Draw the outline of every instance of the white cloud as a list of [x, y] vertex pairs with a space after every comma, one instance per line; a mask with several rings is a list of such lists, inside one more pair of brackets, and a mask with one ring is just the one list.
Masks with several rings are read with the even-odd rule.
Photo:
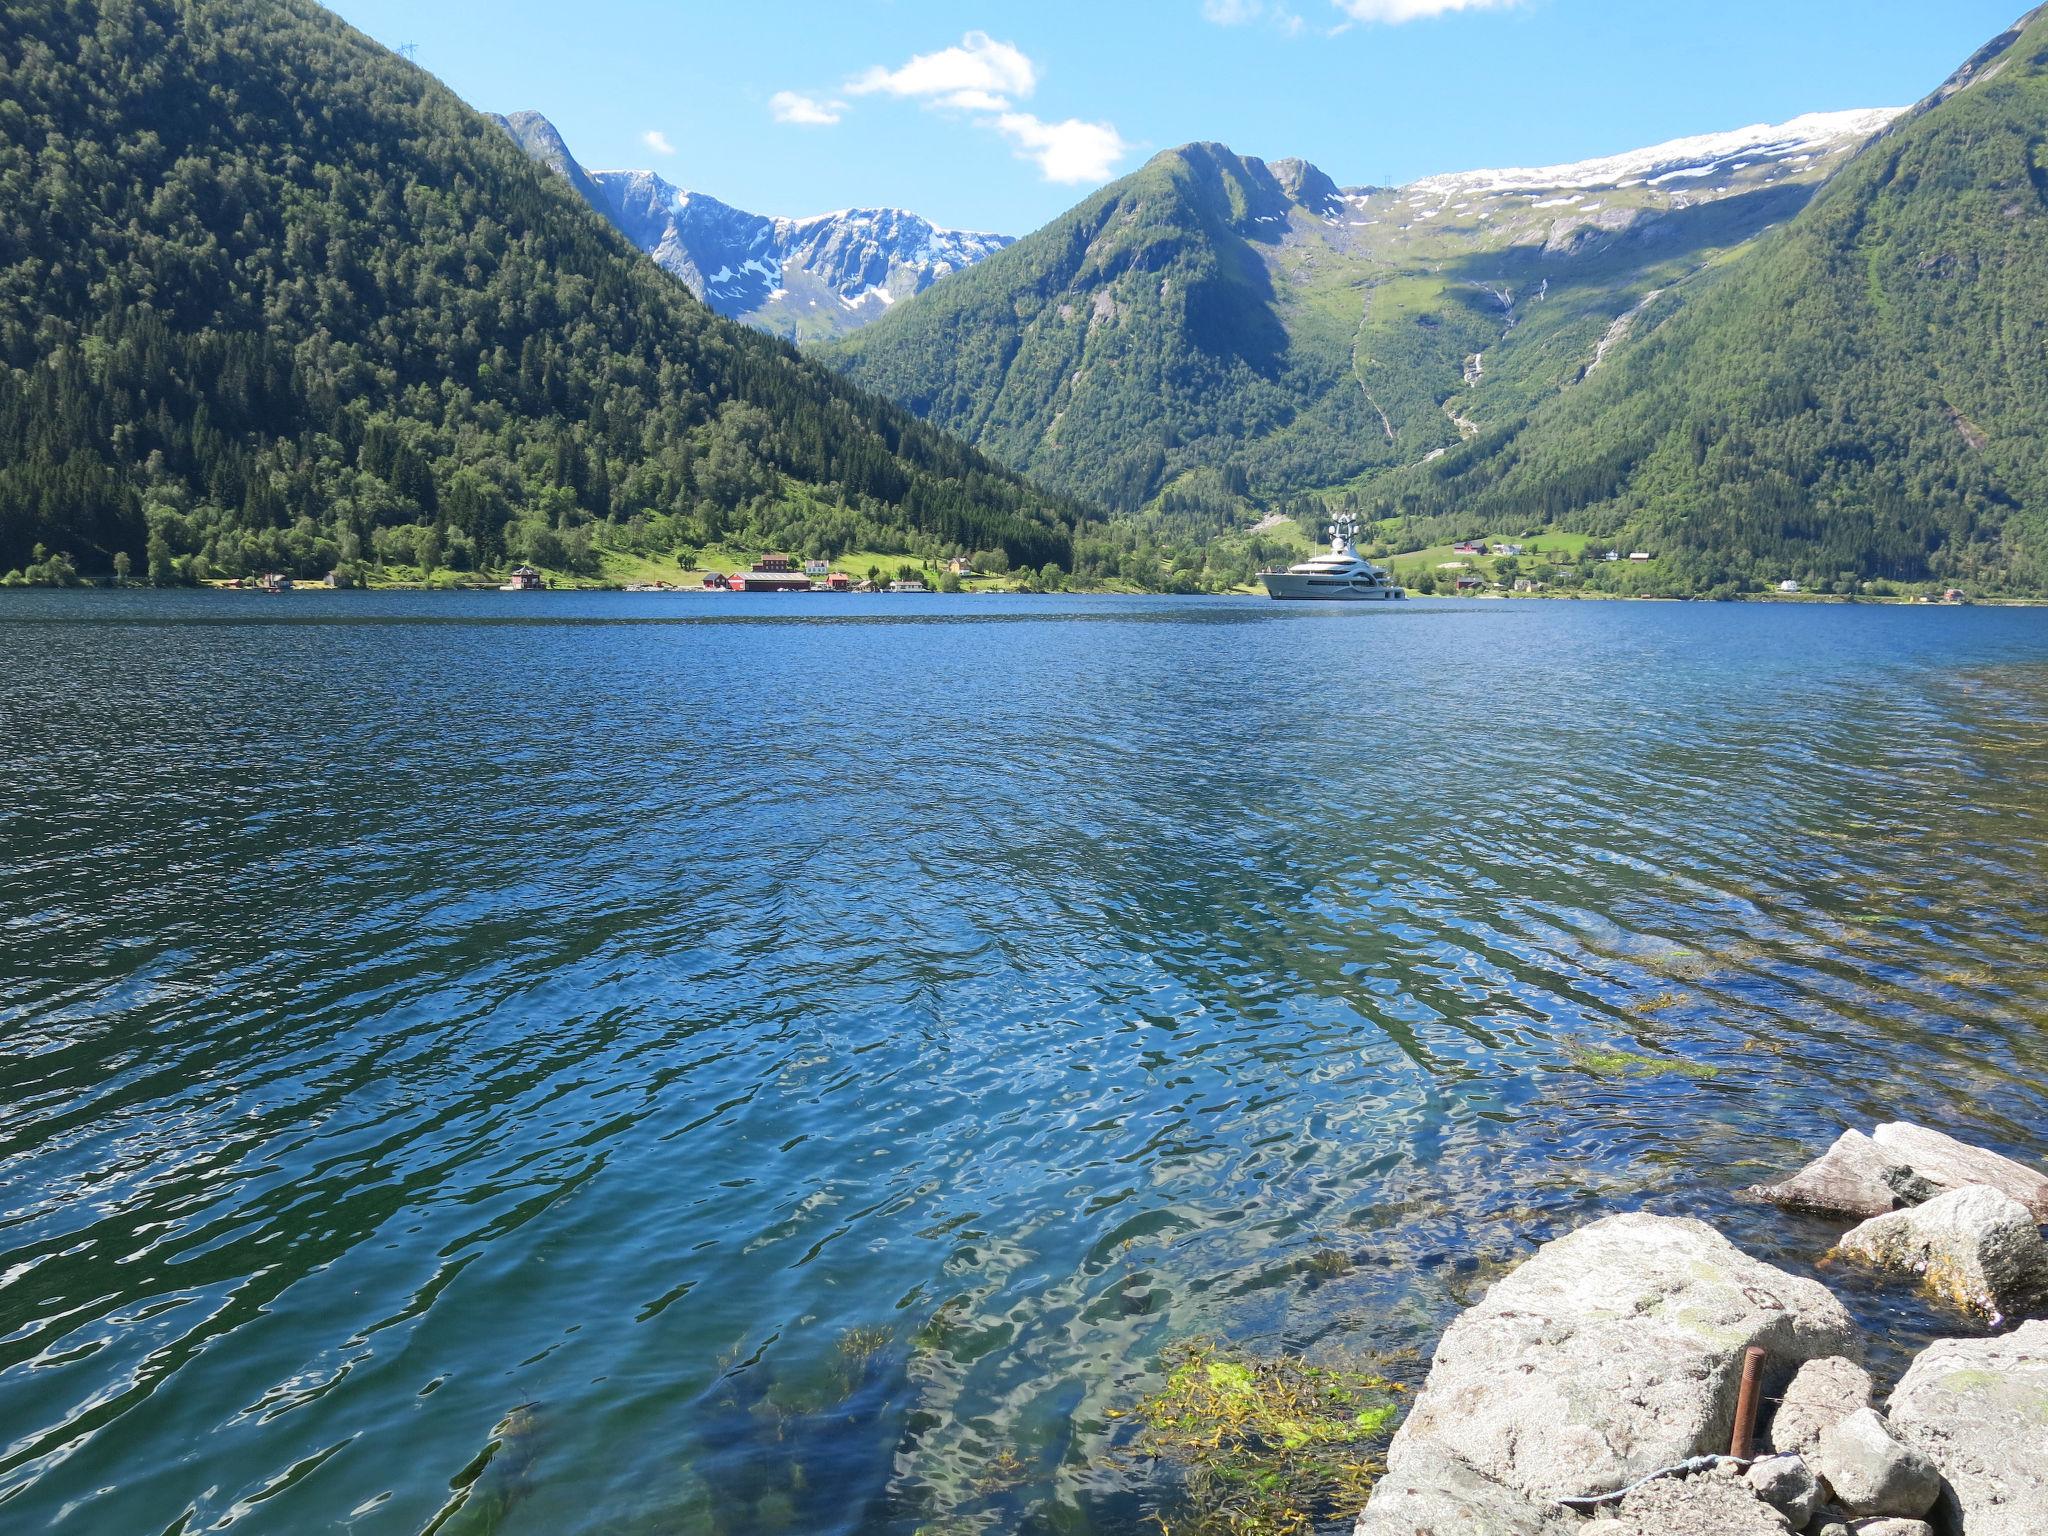
[[1300, 34], [1307, 28], [1303, 18], [1278, 0], [1203, 0], [1201, 11], [1207, 21], [1220, 26], [1240, 26], [1263, 22], [1290, 38]]
[[936, 105], [970, 111], [1000, 112], [1008, 109], [1011, 103], [1004, 97], [981, 89], [961, 89], [936, 98]]
[[823, 100], [790, 90], [774, 92], [769, 104], [774, 120], [782, 123], [813, 126], [833, 125], [841, 121], [845, 103], [835, 100]]
[[993, 125], [1016, 146], [1019, 156], [1036, 162], [1046, 181], [1071, 184], [1106, 180], [1131, 148], [1111, 123], [1092, 123], [1072, 118], [1049, 124], [1028, 113], [1008, 112], [994, 119]]
[[1500, 9], [1519, 4], [1521, 0], [1332, 0], [1338, 9], [1358, 22], [1395, 24], [1467, 10]]
[[[1014, 45], [994, 39], [984, 32], [971, 30], [954, 46], [916, 56], [894, 69], [876, 66], [847, 81], [842, 89], [850, 96], [881, 94], [917, 101], [929, 109], [971, 113], [978, 125], [1003, 135], [1020, 157], [1035, 163], [1047, 181], [1070, 184], [1106, 180], [1132, 148], [1112, 124], [1072, 118], [1050, 123], [1017, 108], [1015, 102], [1032, 96], [1038, 84], [1038, 65]], [[823, 103], [836, 114], [843, 103]]]
[[656, 153], [666, 156], [673, 156], [677, 151], [665, 134], [658, 130], [649, 130], [643, 136], [643, 142]]
[[847, 83], [846, 88], [852, 94], [885, 93], [900, 97], [946, 100], [957, 106], [971, 103], [983, 110], [995, 110], [987, 103], [1032, 95], [1038, 75], [1033, 61], [1012, 44], [998, 41], [981, 31], [969, 31], [958, 45], [914, 57], [893, 71], [877, 65]]

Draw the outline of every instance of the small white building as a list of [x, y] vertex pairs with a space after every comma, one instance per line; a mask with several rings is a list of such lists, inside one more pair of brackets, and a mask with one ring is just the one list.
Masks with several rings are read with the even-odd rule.
[[1653, 558], [1651, 554], [1646, 552], [1631, 552], [1627, 557], [1630, 562], [1645, 562], [1649, 561]]
[[830, 562], [823, 560], [806, 559], [803, 564], [803, 570], [806, 575], [815, 579], [828, 577], [830, 573]]
[[1779, 582], [1777, 586], [1779, 593], [1794, 594], [1801, 592], [1800, 582], [1792, 579], [1787, 579]]

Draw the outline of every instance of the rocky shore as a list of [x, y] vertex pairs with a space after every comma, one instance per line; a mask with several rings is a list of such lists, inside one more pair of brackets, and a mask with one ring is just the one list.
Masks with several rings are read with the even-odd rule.
[[[1936, 1341], [1915, 1359], [1880, 1407], [1859, 1327], [1828, 1287], [1755, 1260], [1702, 1221], [1636, 1213], [1609, 1216], [1544, 1246], [1449, 1326], [1356, 1529], [1356, 1536], [2013, 1536], [2048, 1536], [2048, 1321], [2009, 1322], [2048, 1313], [2048, 1176], [1922, 1127], [1896, 1124], [1844, 1135], [1814, 1164], [1754, 1195], [1788, 1207], [1860, 1219], [1827, 1260], [1897, 1273], [1995, 1332]], [[1757, 1393], [1743, 1416], [1745, 1360], [1758, 1350]]]

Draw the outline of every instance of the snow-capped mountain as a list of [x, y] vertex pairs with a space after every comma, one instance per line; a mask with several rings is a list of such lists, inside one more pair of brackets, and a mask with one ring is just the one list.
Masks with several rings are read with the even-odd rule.
[[771, 217], [737, 209], [705, 194], [678, 188], [649, 170], [584, 171], [551, 124], [537, 113], [523, 112], [495, 119], [530, 155], [565, 177], [630, 240], [720, 313], [796, 339], [816, 339], [845, 333], [872, 321], [896, 302], [1012, 243], [1012, 237], [942, 228], [914, 213], [892, 208], [848, 209], [797, 219]]
[[816, 355], [1043, 483], [1124, 510], [1234, 463], [1271, 494], [1355, 483], [1362, 476], [1430, 461], [1528, 414], [1597, 370], [1672, 311], [1656, 302], [1799, 213], [1898, 114], [1880, 109], [1707, 134], [1576, 164], [1463, 172], [1396, 186], [1343, 186], [1304, 160], [1263, 161], [1205, 141], [1170, 149], [980, 265], [969, 280], [940, 284]]

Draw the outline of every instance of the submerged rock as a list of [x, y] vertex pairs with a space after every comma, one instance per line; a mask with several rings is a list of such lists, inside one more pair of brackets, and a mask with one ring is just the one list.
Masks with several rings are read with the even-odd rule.
[[2000, 1338], [1939, 1340], [1916, 1358], [1890, 1400], [1891, 1427], [1907, 1443], [1920, 1449], [1940, 1471], [1947, 1483], [1936, 1517], [1947, 1531], [1965, 1530], [1969, 1536], [2039, 1536], [2048, 1530], [2048, 1322], [2034, 1322]]
[[1918, 1518], [1933, 1508], [1943, 1486], [1940, 1472], [1925, 1454], [1895, 1438], [1875, 1409], [1865, 1407], [1826, 1431], [1811, 1454], [1811, 1465], [1830, 1490], [1831, 1502], [1852, 1518], [1887, 1516]]
[[1825, 1432], [1860, 1409], [1870, 1406], [1874, 1389], [1873, 1377], [1862, 1366], [1847, 1358], [1832, 1357], [1810, 1361], [1801, 1367], [1785, 1392], [1769, 1430], [1768, 1443], [1778, 1453], [1809, 1453]]
[[1751, 1193], [1781, 1206], [1865, 1218], [1921, 1203], [1949, 1191], [1979, 1183], [1997, 1189], [2028, 1207], [2039, 1220], [2048, 1221], [2048, 1176], [2003, 1156], [1908, 1122], [1881, 1124], [1870, 1136], [1854, 1130], [1844, 1132], [1823, 1156], [1779, 1184], [1753, 1187]]
[[1887, 1269], [1919, 1273], [1930, 1290], [1955, 1304], [1998, 1317], [2023, 1313], [2048, 1299], [2048, 1242], [2044, 1242], [2035, 1218], [2026, 1206], [1994, 1188], [1978, 1185], [1947, 1192], [1925, 1204], [1872, 1218], [1846, 1233], [1835, 1252]]
[[1388, 1468], [1357, 1527], [1362, 1536], [1420, 1536], [1426, 1532], [1549, 1530], [1549, 1525], [1508, 1524], [1508, 1511], [1547, 1512], [1558, 1498], [1617, 1490], [1660, 1468], [1728, 1447], [1745, 1348], [1762, 1345], [1781, 1384], [1803, 1360], [1861, 1352], [1859, 1335], [1846, 1310], [1824, 1287], [1754, 1260], [1699, 1221], [1632, 1213], [1609, 1217], [1546, 1245], [1452, 1324], [1438, 1347], [1427, 1382], [1388, 1452]]

